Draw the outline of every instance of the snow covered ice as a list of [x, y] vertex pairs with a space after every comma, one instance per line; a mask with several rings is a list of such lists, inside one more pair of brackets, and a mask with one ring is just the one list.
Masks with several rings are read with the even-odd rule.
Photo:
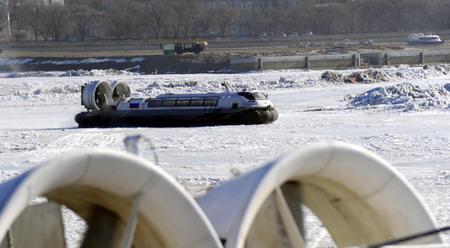
[[[144, 158], [157, 163], [160, 167], [173, 176], [195, 197], [202, 195], [207, 189], [248, 170], [266, 163], [289, 151], [317, 142], [336, 140], [358, 145], [376, 153], [392, 164], [409, 180], [426, 202], [440, 227], [450, 225], [450, 153], [449, 64], [423, 67], [400, 66], [366, 70], [322, 71], [308, 71], [298, 70], [257, 72], [238, 74], [139, 75], [135, 73], [111, 71], [67, 72], [36, 72], [24, 73], [4, 72], [0, 74], [0, 107], [2, 111], [0, 122], [0, 182], [5, 180], [45, 161], [72, 150], [82, 148], [102, 148], [125, 150], [123, 139], [128, 135], [143, 135], [142, 148]], [[271, 125], [250, 125], [179, 128], [144, 128], [78, 129], [73, 119], [76, 114], [84, 110], [80, 102], [80, 86], [95, 80], [108, 81], [125, 81], [130, 85], [134, 97], [154, 96], [168, 92], [209, 92], [223, 90], [220, 84], [228, 80], [237, 89], [257, 89], [267, 92], [279, 113], [279, 119]], [[318, 223], [309, 228], [311, 236], [317, 236], [310, 244], [322, 245], [321, 239], [325, 239]], [[445, 241], [450, 243], [450, 235], [444, 234]], [[69, 224], [75, 227], [80, 220], [75, 220]]]

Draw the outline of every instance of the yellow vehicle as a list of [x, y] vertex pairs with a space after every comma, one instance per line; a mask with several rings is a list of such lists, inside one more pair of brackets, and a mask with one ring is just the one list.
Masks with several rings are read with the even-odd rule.
[[178, 54], [182, 54], [186, 52], [192, 52], [196, 54], [198, 54], [203, 51], [206, 50], [207, 45], [208, 47], [208, 43], [209, 42], [198, 39], [196, 39], [189, 44], [191, 45], [186, 45], [186, 42], [183, 42], [175, 43], [175, 53]]

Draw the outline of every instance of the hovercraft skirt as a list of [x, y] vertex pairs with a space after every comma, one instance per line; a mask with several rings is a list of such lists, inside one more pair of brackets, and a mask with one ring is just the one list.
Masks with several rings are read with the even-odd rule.
[[278, 113], [274, 108], [268, 107], [269, 108], [247, 109], [241, 111], [231, 112], [224, 111], [218, 112], [204, 113], [204, 111], [197, 113], [190, 111], [171, 111], [170, 114], [163, 112], [145, 110], [133, 111], [93, 111], [80, 113], [75, 116], [75, 120], [81, 128], [100, 127], [180, 127], [197, 126], [220, 125], [261, 124], [268, 124], [278, 120]]

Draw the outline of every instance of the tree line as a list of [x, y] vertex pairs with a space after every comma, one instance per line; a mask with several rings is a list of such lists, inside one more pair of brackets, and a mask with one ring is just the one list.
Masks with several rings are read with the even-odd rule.
[[256, 36], [262, 33], [303, 33], [309, 31], [318, 34], [411, 31], [420, 31], [446, 29], [450, 28], [450, 1], [444, 0], [305, 0], [293, 6], [287, 1], [281, 1], [275, 6], [268, 7], [259, 0], [246, 2], [238, 8], [231, 5], [208, 5], [202, 0], [112, 0], [108, 6], [94, 5], [92, 0], [76, 0], [67, 5], [46, 5], [29, 3], [23, 4], [10, 4], [9, 8], [12, 36], [18, 41], [25, 39], [61, 40], [66, 39], [164, 39], [173, 38], [177, 39], [214, 36], [223, 37], [240, 35], [247, 36]]

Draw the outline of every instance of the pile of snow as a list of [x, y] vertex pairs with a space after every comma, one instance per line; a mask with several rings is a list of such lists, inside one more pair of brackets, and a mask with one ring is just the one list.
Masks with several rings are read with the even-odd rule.
[[386, 77], [386, 73], [382, 70], [369, 69], [369, 70], [357, 72], [354, 72], [350, 74], [346, 75], [344, 75], [340, 73], [329, 71], [324, 72], [321, 76], [321, 78], [327, 81], [335, 82], [356, 83], [371, 83], [375, 82], [388, 81]]
[[109, 69], [105, 70], [93, 69], [95, 70], [81, 70], [83, 69], [75, 70], [71, 70], [67, 71], [60, 75], [60, 77], [68, 77], [89, 76], [110, 76], [127, 75], [131, 76], [134, 75], [138, 75], [140, 74], [135, 71], [139, 71], [140, 67], [135, 67], [135, 68], [124, 70]]
[[337, 72], [329, 71], [325, 71], [321, 76], [321, 78], [327, 81], [333, 82], [350, 83], [368, 83], [381, 82], [388, 81], [389, 78], [394, 78], [393, 74], [389, 73], [389, 70], [377, 69], [370, 69], [363, 71], [357, 71], [350, 74], [345, 75]]
[[450, 101], [450, 83], [442, 86], [436, 84], [429, 87], [429, 89], [422, 89], [418, 86], [410, 83], [402, 83], [393, 86], [383, 87], [378, 87], [353, 97], [347, 97], [347, 99], [353, 99], [350, 103], [351, 106], [359, 107], [364, 106], [375, 106], [380, 105], [389, 106], [393, 108], [408, 111], [415, 110], [413, 111], [435, 108], [448, 108]]
[[329, 82], [348, 83], [368, 83], [383, 82], [395, 80], [402, 80], [422, 79], [439, 76], [446, 75], [450, 74], [450, 65], [446, 64], [442, 64], [433, 66], [427, 65], [421, 67], [411, 67], [407, 65], [400, 65], [397, 67], [386, 67], [378, 69], [371, 69], [360, 71], [353, 71], [349, 73], [344, 71], [343, 72], [335, 71], [326, 71], [321, 75], [321, 79]]
[[127, 76], [140, 75], [138, 72], [140, 68], [137, 65], [136, 67], [124, 70], [108, 69], [104, 70], [100, 69], [86, 70], [81, 69], [77, 70], [59, 71], [51, 71], [47, 72], [41, 71], [19, 72], [12, 72], [3, 74], [2, 77], [11, 78], [18, 78], [41, 77], [75, 77], [98, 76]]
[[216, 178], [209, 175], [205, 175], [201, 176], [192, 176], [194, 177], [178, 176], [176, 178], [177, 182], [181, 184], [192, 196], [196, 198], [201, 196], [203, 195], [209, 190], [217, 186], [221, 183], [225, 181], [225, 178]]
[[66, 94], [79, 93], [81, 92], [81, 88], [77, 85], [76, 86], [72, 85], [67, 85], [63, 86], [56, 86], [50, 89], [38, 89], [33, 92], [34, 95], [49, 94]]
[[327, 81], [338, 82], [344, 82], [347, 78], [343, 74], [333, 71], [324, 71], [326, 72], [322, 73], [321, 78]]
[[31, 77], [53, 77], [58, 76], [59, 72], [58, 73], [52, 72], [34, 71], [30, 72], [17, 72], [9, 73], [4, 76], [7, 78], [14, 78]]
[[382, 72], [384, 71], [371, 69], [361, 72], [356, 72], [351, 74], [350, 77], [350, 78], [354, 79], [353, 78], [358, 82], [368, 83], [373, 82], [387, 81], [386, 76], [385, 78], [385, 73]]

